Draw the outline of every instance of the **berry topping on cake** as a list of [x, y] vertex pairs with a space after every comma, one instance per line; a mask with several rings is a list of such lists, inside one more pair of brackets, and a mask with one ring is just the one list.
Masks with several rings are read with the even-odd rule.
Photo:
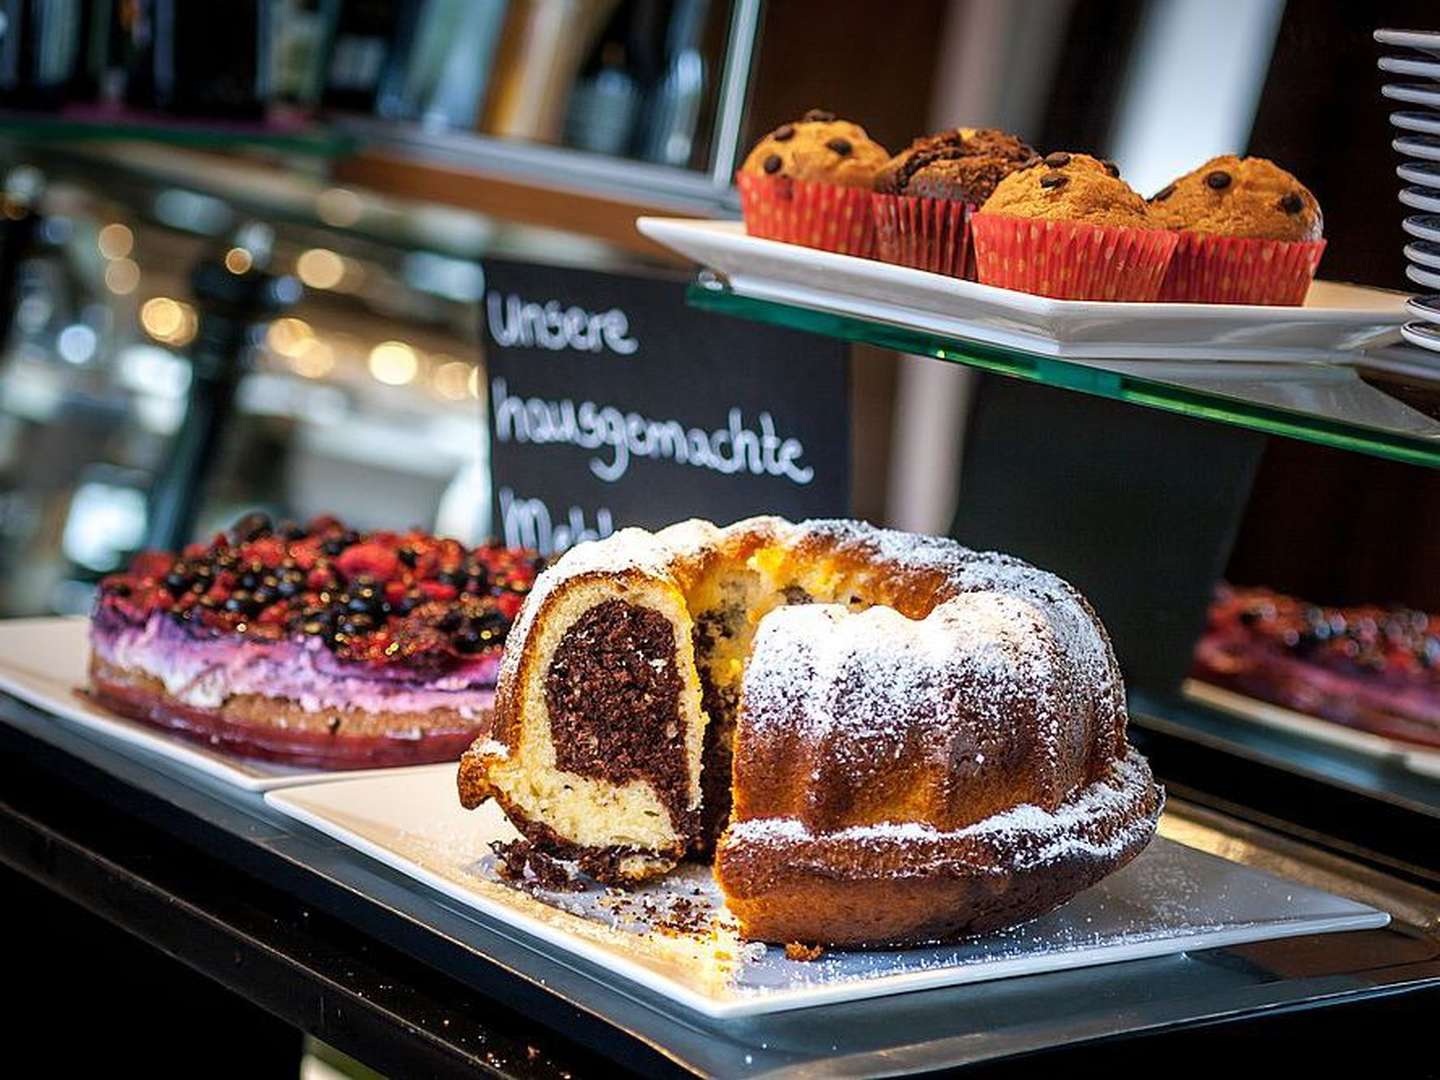
[[474, 548], [417, 531], [359, 534], [331, 516], [319, 517], [302, 527], [288, 522], [275, 526], [266, 514], [250, 512], [207, 544], [189, 544], [181, 553], [141, 552], [125, 572], [106, 577], [100, 584], [99, 605], [137, 623], [161, 612], [200, 635], [233, 634], [258, 641], [317, 638], [341, 660], [441, 668], [500, 648], [543, 562], [534, 552], [489, 544]]

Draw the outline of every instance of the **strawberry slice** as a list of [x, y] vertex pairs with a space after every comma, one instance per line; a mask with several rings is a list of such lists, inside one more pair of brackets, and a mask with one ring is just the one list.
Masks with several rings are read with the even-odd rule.
[[147, 550], [139, 553], [132, 559], [129, 570], [130, 575], [139, 579], [163, 577], [168, 572], [174, 561], [173, 555], [160, 551]]
[[386, 582], [395, 576], [400, 564], [396, 552], [391, 548], [375, 542], [364, 542], [352, 546], [343, 551], [335, 560], [336, 569], [348, 580], [367, 575], [378, 582]]
[[437, 581], [422, 581], [417, 584], [420, 591], [431, 601], [446, 601], [453, 600], [459, 593], [454, 586]]
[[241, 559], [248, 562], [258, 562], [268, 568], [276, 568], [286, 557], [286, 545], [284, 540], [273, 536], [267, 536], [247, 543], [240, 548]]

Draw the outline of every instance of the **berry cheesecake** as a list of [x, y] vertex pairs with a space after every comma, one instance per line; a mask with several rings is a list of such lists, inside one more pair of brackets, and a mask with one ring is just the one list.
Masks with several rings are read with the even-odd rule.
[[489, 728], [501, 647], [540, 566], [532, 552], [488, 546], [469, 550], [457, 541], [411, 532], [358, 534], [329, 517], [298, 526], [273, 527], [266, 516], [252, 513], [207, 544], [192, 544], [179, 553], [144, 552], [125, 571], [102, 580], [91, 620], [91, 696], [117, 713], [244, 756], [320, 768], [362, 768], [452, 760]]
[[1196, 647], [1192, 673], [1202, 681], [1360, 730], [1440, 749], [1440, 616], [1394, 606], [1323, 607], [1267, 589], [1220, 584], [1209, 610], [1207, 630]]

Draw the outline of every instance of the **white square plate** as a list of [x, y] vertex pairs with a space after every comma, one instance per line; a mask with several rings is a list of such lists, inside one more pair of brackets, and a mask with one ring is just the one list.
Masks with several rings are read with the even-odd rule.
[[1353, 350], [1398, 340], [1398, 327], [1405, 321], [1404, 294], [1326, 282], [1314, 282], [1303, 307], [1174, 303], [1126, 303], [1059, 300], [957, 279], [897, 265], [748, 236], [741, 222], [642, 217], [636, 225], [644, 235], [724, 275], [734, 293], [1065, 359], [1168, 361], [1344, 361]]
[[[141, 748], [245, 790], [260, 791], [357, 775], [370, 770], [328, 770], [305, 769], [231, 756], [115, 714], [77, 693], [88, 685], [88, 618], [0, 619], [0, 689], [66, 723], [70, 723], [123, 746]], [[426, 766], [401, 766], [397, 772]]]
[[1266, 702], [1190, 677], [1183, 683], [1182, 692], [1185, 697], [1247, 722], [1292, 733], [1390, 761], [1427, 776], [1440, 777], [1440, 751], [1365, 731]]
[[[379, 775], [266, 793], [268, 804], [485, 916], [522, 930], [557, 953], [570, 953], [710, 1017], [729, 1018], [1285, 937], [1385, 926], [1386, 913], [1158, 838], [1132, 863], [1053, 913], [1015, 929], [952, 945], [869, 951], [832, 950], [814, 962], [786, 960], [782, 949], [745, 946], [736, 937], [708, 868], [689, 864], [662, 882], [625, 894], [600, 890], [536, 895], [503, 883], [495, 874], [489, 844], [517, 836], [493, 802], [472, 813], [459, 806], [453, 766], [436, 766], [399, 775]], [[707, 929], [696, 933], [674, 923], [701, 922]]]

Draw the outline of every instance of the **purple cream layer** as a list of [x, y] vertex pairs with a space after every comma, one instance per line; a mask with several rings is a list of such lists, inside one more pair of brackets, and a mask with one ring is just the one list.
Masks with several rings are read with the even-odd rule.
[[459, 662], [441, 673], [419, 673], [402, 665], [376, 666], [337, 659], [317, 637], [263, 643], [231, 635], [212, 639], [193, 634], [165, 614], [155, 614], [139, 625], [102, 609], [91, 622], [91, 645], [97, 655], [108, 663], [144, 673], [163, 682], [169, 695], [191, 706], [217, 708], [231, 695], [251, 694], [292, 700], [309, 712], [351, 707], [374, 713], [453, 709], [466, 719], [479, 719], [492, 708], [499, 658], [494, 653]]

